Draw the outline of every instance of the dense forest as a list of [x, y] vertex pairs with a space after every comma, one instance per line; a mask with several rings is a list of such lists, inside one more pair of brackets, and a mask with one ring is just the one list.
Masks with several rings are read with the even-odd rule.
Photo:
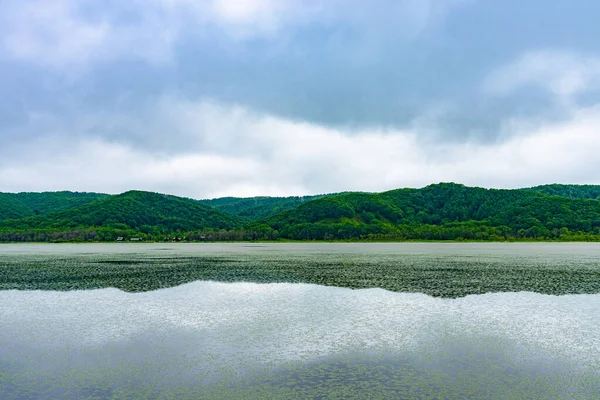
[[26, 192], [14, 194], [12, 193], [0, 193], [0, 221], [11, 218], [20, 218], [38, 215], [43, 215], [82, 206], [95, 201], [107, 198], [109, 195], [105, 194], [78, 192], [60, 191], [62, 192], [46, 192], [40, 193]]
[[278, 214], [284, 211], [293, 209], [305, 203], [316, 199], [338, 195], [339, 193], [334, 194], [327, 194], [308, 196], [276, 197], [267, 197], [263, 196], [246, 198], [226, 197], [207, 200], [199, 200], [204, 204], [211, 206], [221, 211], [241, 218], [247, 222], [258, 221]]
[[400, 189], [377, 194], [351, 193], [317, 200], [251, 225], [251, 229], [267, 233], [276, 232], [278, 236], [293, 239], [321, 240], [358, 238], [448, 240], [572, 239], [588, 240], [600, 234], [600, 201], [547, 195], [533, 190], [503, 190], [475, 188], [449, 183], [428, 186], [422, 189]]
[[547, 240], [600, 240], [600, 185], [545, 185], [532, 188], [507, 190], [476, 188], [452, 183], [441, 183], [418, 189], [399, 189], [381, 193], [348, 193], [298, 197], [225, 198], [201, 201], [150, 192], [132, 191], [117, 195], [69, 192], [0, 194], [0, 241], [113, 241], [120, 237], [125, 239], [210, 241], [229, 240]]
[[524, 189], [525, 190], [542, 193], [550, 195], [572, 198], [579, 199], [595, 199], [600, 200], [600, 185], [565, 185], [554, 184], [550, 185], [545, 185]]
[[130, 191], [119, 195], [109, 196], [102, 199], [65, 210], [46, 214], [15, 219], [6, 219], [0, 222], [0, 241], [20, 241], [73, 240], [78, 239], [108, 241], [115, 240], [119, 237], [133, 237], [155, 240], [171, 235], [179, 235], [192, 231], [220, 229], [229, 230], [241, 227], [241, 222], [235, 217], [218, 211], [195, 200], [155, 193], [138, 191]]

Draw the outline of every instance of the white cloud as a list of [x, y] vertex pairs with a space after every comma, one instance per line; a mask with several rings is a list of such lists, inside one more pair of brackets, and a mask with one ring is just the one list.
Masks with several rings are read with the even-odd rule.
[[201, 28], [208, 24], [220, 26], [224, 32], [238, 38], [274, 32], [285, 22], [294, 17], [294, 13], [299, 13], [305, 9], [293, 0], [211, 0], [199, 2], [194, 0], [151, 0], [150, 4], [166, 12], [177, 14], [182, 18], [176, 23], [181, 24], [183, 19], [191, 18], [196, 28]]
[[215, 13], [220, 19], [233, 23], [246, 23], [250, 21], [265, 20], [274, 20], [279, 12], [280, 13], [288, 6], [286, 1], [260, 0], [213, 0], [213, 9]]
[[[451, 181], [487, 187], [520, 187], [552, 182], [573, 183], [600, 183], [595, 172], [600, 168], [600, 160], [597, 156], [600, 146], [600, 107], [578, 110], [568, 122], [533, 126], [527, 122], [514, 122], [509, 126], [514, 133], [509, 140], [497, 144], [465, 143], [422, 143], [418, 131], [366, 130], [349, 134], [344, 131], [257, 114], [240, 107], [229, 107], [209, 102], [194, 102], [166, 96], [140, 117], [145, 124], [118, 115], [101, 117], [115, 121], [120, 130], [134, 132], [134, 138], [105, 136], [100, 127], [94, 136], [77, 134], [82, 125], [78, 122], [63, 124], [37, 139], [24, 139], [18, 144], [7, 144], [0, 159], [0, 187], [4, 191], [57, 190], [62, 189], [119, 192], [134, 188], [164, 192], [198, 198], [231, 195], [241, 196], [262, 195], [292, 195], [350, 190], [379, 191], [401, 187], [417, 187], [441, 181]], [[180, 142], [180, 147], [163, 152], [156, 150], [160, 143], [141, 143], [144, 136], [163, 139], [164, 145]], [[158, 133], [166, 126], [173, 127], [168, 132]]]
[[566, 99], [585, 91], [600, 88], [600, 58], [595, 56], [589, 56], [567, 52], [555, 51], [533, 51], [522, 55], [516, 60], [492, 72], [488, 77], [483, 88], [489, 93], [503, 96], [508, 95], [525, 86], [538, 86], [546, 89], [560, 98]]

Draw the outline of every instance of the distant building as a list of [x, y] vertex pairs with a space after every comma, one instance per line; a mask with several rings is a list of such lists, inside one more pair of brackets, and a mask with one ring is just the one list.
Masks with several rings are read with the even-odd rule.
[[141, 238], [131, 238], [130, 241], [135, 242], [139, 242], [144, 240]]

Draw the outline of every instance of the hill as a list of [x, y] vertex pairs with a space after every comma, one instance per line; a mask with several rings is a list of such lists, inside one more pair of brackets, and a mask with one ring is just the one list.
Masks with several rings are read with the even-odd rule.
[[339, 193], [335, 194], [325, 194], [309, 196], [273, 197], [264, 197], [266, 196], [248, 198], [226, 197], [207, 200], [200, 200], [201, 203], [208, 205], [226, 213], [242, 218], [247, 222], [262, 220], [299, 206], [313, 200], [321, 198], [339, 195]]
[[132, 191], [112, 196], [99, 194], [74, 192], [0, 194], [0, 241], [114, 240], [119, 236], [161, 240], [166, 236], [183, 236], [191, 240], [254, 240], [258, 239], [339, 240], [357, 239], [392, 240], [600, 240], [600, 200], [596, 199], [600, 186], [586, 185], [547, 185], [524, 189], [503, 190], [472, 187], [451, 183], [441, 183], [418, 189], [399, 189], [381, 193], [347, 193], [299, 197], [284, 197], [224, 198], [200, 201], [150, 192]]
[[47, 235], [52, 233], [77, 230], [93, 230], [98, 240], [114, 240], [117, 235], [160, 236], [168, 234], [210, 229], [232, 229], [241, 226], [240, 220], [193, 200], [169, 195], [138, 191], [131, 191], [118, 195], [110, 196], [100, 200], [62, 211], [49, 214], [18, 219], [8, 219], [0, 222], [0, 233], [28, 232], [33, 234], [41, 232]]
[[311, 240], [365, 238], [414, 239], [446, 240], [451, 239], [502, 240], [514, 238], [525, 239], [565, 239], [577, 237], [584, 240], [600, 233], [600, 201], [553, 196], [531, 190], [506, 190], [474, 188], [452, 183], [443, 183], [419, 189], [400, 189], [377, 194], [352, 193], [315, 200], [293, 209], [250, 225], [249, 228], [269, 235], [292, 239], [307, 239]]
[[557, 196], [578, 199], [593, 199], [600, 200], [600, 185], [573, 185], [553, 184], [548, 185], [543, 185], [525, 189], [524, 190], [537, 192]]
[[15, 195], [6, 193], [0, 193], [0, 221], [11, 218], [21, 218], [27, 216], [33, 215], [33, 212], [27, 207], [15, 198]]
[[55, 212], [66, 210], [70, 208], [77, 207], [102, 199], [107, 198], [108, 194], [77, 192], [61, 191], [59, 192], [47, 192], [35, 193], [31, 192], [13, 193], [0, 193], [0, 221], [7, 219], [20, 218], [38, 215], [43, 215]]

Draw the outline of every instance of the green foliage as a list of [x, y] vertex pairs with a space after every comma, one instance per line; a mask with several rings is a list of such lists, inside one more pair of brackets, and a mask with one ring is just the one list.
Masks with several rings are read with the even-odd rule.
[[16, 198], [14, 194], [0, 193], [0, 221], [5, 219], [9, 219], [22, 218], [27, 216], [34, 215], [32, 210], [23, 204]]
[[542, 239], [585, 240], [598, 240], [600, 232], [600, 201], [570, 198], [546, 195], [532, 190], [504, 190], [473, 188], [451, 183], [444, 183], [428, 186], [422, 189], [402, 189], [376, 194], [350, 193], [313, 201], [260, 222], [261, 227], [267, 226], [279, 232], [283, 238], [306, 240], [345, 239], [457, 240], [508, 240], [513, 239], [536, 240]]
[[594, 198], [600, 191], [600, 186], [550, 185], [526, 189], [504, 190], [477, 188], [451, 183], [442, 183], [419, 189], [401, 189], [380, 193], [347, 193], [307, 197], [270, 198], [260, 197], [246, 199], [226, 198], [201, 201], [154, 193], [135, 191], [113, 196], [73, 192], [0, 194], [0, 241], [97, 241], [115, 240], [118, 236], [160, 240], [173, 235], [190, 240], [407, 240], [529, 240], [600, 241], [600, 201]]
[[154, 193], [137, 191], [131, 191], [120, 195], [113, 196], [75, 208], [40, 216], [28, 217], [20, 219], [11, 219], [0, 222], [0, 233], [15, 232], [32, 232], [40, 234], [47, 234], [54, 231], [72, 231], [76, 229], [82, 229], [88, 231], [93, 228], [96, 233], [100, 227], [100, 232], [110, 231], [114, 233], [109, 235], [111, 240], [119, 233], [128, 233], [128, 236], [161, 235], [176, 232], [185, 232], [200, 229], [233, 229], [241, 224], [236, 218], [213, 209], [194, 200]]
[[79, 192], [59, 191], [61, 192], [45, 192], [41, 193], [25, 192], [19, 193], [15, 195], [19, 201], [33, 211], [35, 215], [45, 215], [51, 213], [65, 210], [76, 207], [80, 207], [98, 200], [106, 199], [110, 196], [106, 194]]
[[593, 199], [600, 200], [600, 185], [572, 185], [553, 184], [549, 185], [545, 185], [524, 189], [545, 194], [570, 198], [581, 199]]
[[62, 191], [60, 192], [54, 192], [32, 193], [27, 192], [12, 194], [14, 193], [0, 193], [0, 221], [7, 219], [21, 218], [30, 216], [43, 215], [85, 205], [106, 198], [110, 195], [95, 193], [76, 192]]
[[335, 196], [338, 194], [326, 194], [324, 195], [305, 196], [283, 197], [257, 197], [245, 198], [227, 197], [208, 200], [200, 200], [200, 202], [215, 208], [223, 212], [243, 218], [247, 222], [262, 220], [288, 210], [293, 209], [307, 202], [321, 198]]

